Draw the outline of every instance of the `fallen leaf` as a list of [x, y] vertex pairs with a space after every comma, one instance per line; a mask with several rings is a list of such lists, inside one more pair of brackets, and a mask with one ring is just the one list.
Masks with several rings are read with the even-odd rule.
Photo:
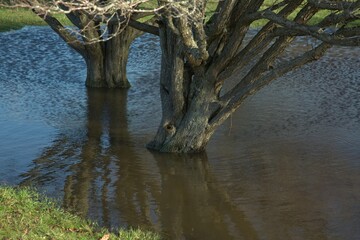
[[110, 234], [106, 234], [99, 240], [108, 240], [110, 238]]

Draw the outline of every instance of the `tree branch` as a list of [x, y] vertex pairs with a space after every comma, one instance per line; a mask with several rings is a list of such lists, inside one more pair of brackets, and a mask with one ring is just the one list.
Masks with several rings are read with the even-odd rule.
[[[291, 29], [292, 32], [294, 30], [305, 33], [314, 37], [324, 42], [331, 44], [345, 46], [360, 46], [360, 36], [353, 36], [346, 38], [340, 35], [336, 35], [325, 33], [323, 28], [315, 26], [310, 26], [302, 24], [297, 23], [293, 21], [285, 19], [270, 11], [266, 11], [262, 13], [264, 17], [278, 24], [287, 29]], [[348, 17], [354, 18], [349, 12]]]
[[230, 19], [231, 14], [237, 2], [237, 0], [224, 0], [219, 2], [217, 8], [212, 16], [206, 25], [206, 36], [207, 34], [209, 40], [207, 41], [211, 42], [211, 39], [220, 34], [226, 27], [227, 23]]
[[334, 10], [348, 10], [356, 8], [359, 4], [359, 0], [358, 2], [340, 1], [319, 0], [318, 0], [308, 0], [308, 4], [309, 3], [313, 6], [321, 9]]
[[[274, 36], [269, 33], [273, 32], [276, 28], [276, 24], [271, 22], [265, 25], [250, 41], [241, 51], [234, 56], [228, 64], [219, 69], [218, 74], [219, 74], [218, 81], [219, 85], [223, 80], [228, 78], [234, 71], [243, 67], [253, 60], [263, 50], [271, 43], [275, 36]], [[287, 17], [301, 5], [302, 0], [294, 0], [290, 1], [284, 1], [289, 3], [277, 14], [283, 17]], [[252, 15], [251, 13], [247, 18]], [[271, 10], [271, 7], [267, 8]]]
[[130, 26], [138, 30], [149, 33], [155, 35], [159, 36], [159, 27], [145, 23], [144, 23], [134, 20], [131, 18], [128, 23], [129, 25]]
[[209, 124], [213, 126], [211, 127], [216, 127], [223, 123], [227, 119], [229, 115], [233, 113], [247, 97], [253, 94], [274, 80], [295, 69], [313, 61], [315, 61], [322, 57], [325, 53], [333, 45], [326, 43], [322, 43], [322, 44], [298, 57], [289, 61], [284, 61], [277, 67], [273, 69], [263, 76], [256, 81], [252, 82], [245, 86], [239, 86], [231, 90], [229, 94], [224, 95], [224, 97], [220, 99], [223, 103], [223, 107], [216, 116], [209, 120]]
[[57, 19], [49, 14], [39, 12], [35, 9], [32, 9], [35, 14], [36, 14], [46, 22], [63, 40], [71, 47], [78, 52], [79, 52], [83, 57], [85, 53], [85, 49], [82, 43], [65, 28]]
[[[252, 82], [256, 81], [259, 76], [264, 72], [268, 70], [278, 56], [282, 54], [283, 52], [290, 44], [295, 38], [291, 36], [282, 36], [276, 40], [274, 44], [268, 49], [258, 61], [257, 63], [249, 72], [240, 82], [240, 85], [244, 86]], [[308, 4], [303, 7], [297, 15], [294, 20], [295, 23], [303, 24], [307, 22], [319, 9], [315, 8]]]
[[360, 15], [352, 14], [346, 11], [345, 12], [339, 13], [334, 13], [334, 12], [325, 17], [323, 20], [316, 25], [317, 26], [321, 28], [332, 26], [333, 26], [340, 23], [342, 24], [346, 22], [354, 21], [355, 20], [360, 19]]

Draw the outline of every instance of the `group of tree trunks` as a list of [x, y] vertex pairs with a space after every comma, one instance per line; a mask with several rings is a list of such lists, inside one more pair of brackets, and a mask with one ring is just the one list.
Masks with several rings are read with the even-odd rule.
[[[126, 65], [131, 42], [144, 31], [159, 35], [162, 53], [161, 62], [160, 88], [162, 107], [162, 120], [155, 137], [148, 147], [161, 152], [181, 152], [186, 153], [203, 151], [214, 132], [243, 102], [246, 98], [282, 75], [305, 64], [319, 59], [333, 45], [360, 46], [360, 31], [359, 24], [348, 25], [359, 19], [360, 1], [320, 0], [290, 0], [275, 1], [271, 4], [263, 0], [223, 0], [218, 2], [214, 12], [207, 12], [208, 0], [189, 0], [187, 4], [182, 1], [158, 1], [156, 8], [152, 13], [155, 20], [150, 23], [138, 21], [138, 13], [130, 14], [109, 15], [104, 12], [87, 12], [78, 8], [72, 11], [67, 1], [63, 2], [62, 9], [71, 10], [66, 12], [69, 19], [81, 31], [82, 42], [66, 30], [56, 18], [35, 8], [33, 10], [49, 24], [67, 43], [84, 57], [88, 67], [86, 85], [90, 87], [130, 87], [126, 75]], [[281, 58], [282, 54], [300, 35], [316, 39], [317, 45], [290, 59]], [[262, 19], [269, 21], [249, 39], [246, 38], [253, 22]], [[238, 72], [243, 72], [234, 87], [227, 91], [223, 91], [224, 84]], [[320, 11], [328, 11], [327, 16], [317, 23], [309, 24], [309, 20]], [[102, 41], [104, 34], [101, 27], [105, 20], [108, 27], [108, 34], [116, 33], [112, 38]], [[98, 5], [98, 9], [105, 9], [107, 5]], [[139, 5], [132, 5], [133, 10], [139, 9]], [[125, 2], [119, 0], [113, 2]], [[118, 12], [125, 9], [117, 9]]]

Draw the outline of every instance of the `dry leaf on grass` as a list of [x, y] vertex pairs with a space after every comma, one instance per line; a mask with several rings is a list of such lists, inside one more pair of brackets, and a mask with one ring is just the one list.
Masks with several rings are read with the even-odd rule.
[[108, 240], [110, 238], [110, 234], [106, 234], [99, 240]]

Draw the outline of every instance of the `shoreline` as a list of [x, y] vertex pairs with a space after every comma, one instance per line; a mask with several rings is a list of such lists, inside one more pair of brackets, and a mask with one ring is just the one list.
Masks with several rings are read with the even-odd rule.
[[[47, 26], [47, 25], [41, 18], [34, 14], [31, 10], [19, 9], [12, 9], [0, 8], [0, 32], [2, 32], [18, 30], [26, 26]], [[69, 20], [67, 20], [66, 16], [57, 15], [56, 17], [60, 20], [60, 22], [66, 25], [70, 24]]]
[[159, 240], [160, 236], [158, 234], [138, 229], [118, 229], [114, 234], [107, 229], [99, 227], [97, 224], [86, 219], [81, 218], [62, 209], [57, 202], [38, 193], [33, 189], [25, 187], [12, 187], [0, 185], [0, 200], [1, 204], [0, 211], [0, 218], [4, 220], [0, 225], [0, 239], [41, 239], [44, 237], [54, 239], [70, 239], [114, 239], [137, 240]]

